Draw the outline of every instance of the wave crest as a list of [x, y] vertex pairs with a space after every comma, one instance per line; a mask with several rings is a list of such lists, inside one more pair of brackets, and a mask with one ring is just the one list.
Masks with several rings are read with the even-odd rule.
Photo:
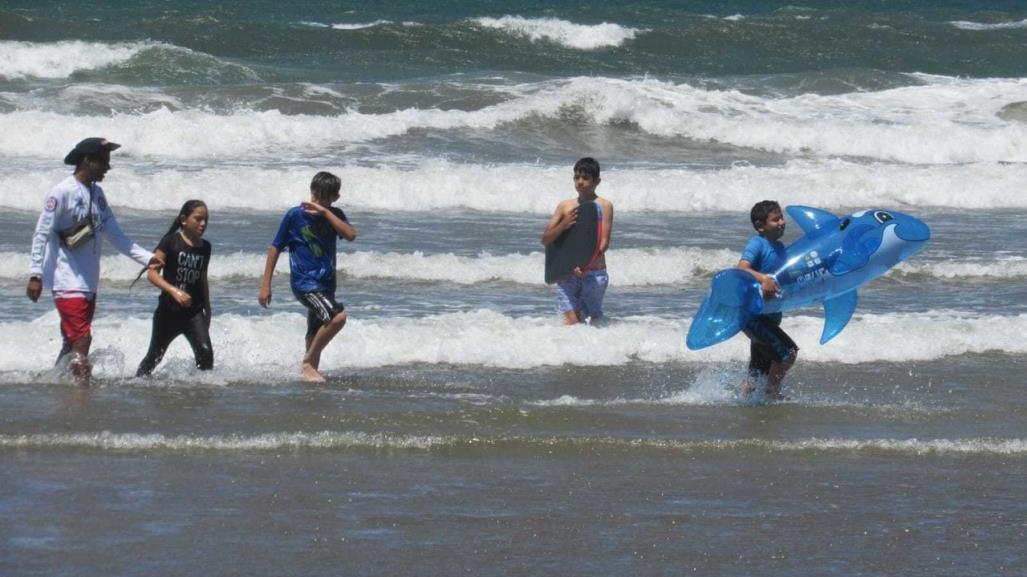
[[15, 80], [30, 78], [47, 79], [78, 78], [109, 83], [211, 84], [259, 80], [258, 75], [248, 67], [223, 61], [211, 55], [162, 42], [99, 43], [74, 40], [45, 43], [10, 41], [0, 41], [0, 52], [7, 56], [0, 61], [0, 78]]
[[[344, 368], [367, 368], [406, 365], [470, 365], [516, 369], [556, 366], [622, 366], [636, 362], [659, 363], [743, 363], [749, 356], [748, 340], [741, 336], [702, 351], [688, 351], [683, 344], [688, 325], [686, 318], [630, 317], [614, 320], [602, 328], [586, 326], [563, 327], [558, 316], [512, 316], [486, 309], [421, 317], [366, 317], [355, 307], [338, 346], [327, 349], [323, 366], [329, 371]], [[802, 349], [803, 362], [854, 364], [869, 362], [907, 362], [989, 352], [1027, 354], [1027, 316], [968, 316], [944, 311], [914, 314], [857, 315], [840, 335], [826, 346], [809, 345]], [[272, 382], [296, 378], [296, 345], [304, 341], [305, 317], [297, 312], [249, 315], [215, 314], [210, 330], [218, 362], [210, 378]], [[1, 380], [20, 382], [51, 364], [59, 345], [57, 313], [53, 310], [32, 321], [0, 322], [2, 333], [21, 336], [0, 352]], [[132, 373], [152, 330], [149, 316], [107, 315], [94, 322], [94, 348], [108, 351], [109, 361], [96, 360], [96, 374], [102, 378], [120, 378]], [[785, 328], [798, 343], [817, 343], [822, 329], [822, 318], [792, 315], [785, 320]], [[175, 341], [168, 353], [166, 364], [190, 366], [193, 359], [187, 343]]]
[[583, 123], [624, 126], [661, 138], [682, 138], [789, 155], [863, 158], [915, 164], [953, 164], [983, 162], [1027, 162], [1027, 144], [1021, 124], [1001, 119], [1006, 105], [1027, 100], [1027, 83], [1017, 80], [972, 80], [920, 76], [924, 85], [870, 92], [825, 96], [809, 94], [786, 98], [768, 97], [645, 79], [578, 78], [512, 86], [488, 94], [505, 99], [473, 110], [413, 108], [376, 113], [349, 110], [338, 115], [284, 114], [277, 110], [234, 110], [226, 115], [199, 109], [174, 111], [166, 109], [108, 116], [70, 115], [38, 110], [22, 110], [0, 115], [0, 152], [53, 158], [80, 134], [101, 132], [126, 145], [133, 154], [175, 159], [244, 158], [273, 153], [308, 158], [311, 152], [338, 153], [338, 147], [385, 140], [409, 134], [413, 130], [467, 130], [485, 132], [535, 125], [542, 119], [556, 129], [571, 130]]
[[[603, 172], [603, 193], [623, 212], [680, 212], [735, 211], [764, 198], [775, 198], [782, 204], [812, 204], [825, 209], [841, 207], [940, 207], [974, 209], [1027, 208], [1027, 196], [1022, 193], [1027, 176], [1027, 163], [1010, 165], [988, 163], [914, 167], [884, 164], [862, 164], [833, 160], [829, 161], [793, 161], [778, 167], [740, 165], [715, 171], [683, 168], [613, 168]], [[350, 165], [328, 168], [343, 180], [342, 204], [346, 209], [399, 212], [443, 210], [460, 210], [549, 215], [558, 201], [574, 194], [568, 183], [568, 168], [527, 165], [474, 165], [430, 160], [411, 167]], [[200, 190], [213, 211], [235, 209], [279, 212], [297, 203], [317, 168], [268, 169], [239, 166], [190, 171], [174, 170], [139, 172], [120, 163], [104, 182], [118, 208], [167, 211], [177, 209]], [[0, 207], [32, 211], [41, 210], [48, 190], [66, 175], [62, 172], [0, 170], [5, 185], [0, 190]], [[60, 158], [66, 151], [62, 146], [50, 156]], [[967, 182], [974, 182], [974, 194], [966, 194]]]
[[970, 31], [990, 31], [1027, 28], [1027, 19], [1017, 21], [1009, 21], [993, 23], [983, 23], [968, 21], [952, 21], [948, 23], [958, 29]]
[[[346, 278], [365, 279], [389, 279], [407, 282], [442, 282], [466, 285], [494, 282], [539, 286], [543, 284], [542, 274], [544, 261], [544, 252], [497, 254], [484, 252], [471, 256], [446, 253], [355, 251], [339, 255], [337, 271]], [[607, 262], [616, 275], [616, 285], [627, 287], [697, 284], [707, 282], [714, 272], [736, 265], [738, 257], [737, 250], [688, 247], [649, 247], [639, 248], [611, 249], [607, 254]], [[905, 262], [887, 275], [947, 279], [1006, 279], [1027, 278], [1027, 259], [1020, 257], [1004, 257], [991, 260], [982, 259], [954, 263], [950, 260]], [[265, 258], [264, 254], [237, 252], [217, 255], [210, 263], [209, 278], [214, 281], [261, 278]], [[108, 255], [101, 258], [101, 279], [122, 282], [135, 279], [140, 267], [132, 261], [120, 255]], [[13, 283], [23, 280], [30, 262], [26, 253], [0, 252], [0, 278]]]
[[499, 18], [485, 17], [471, 19], [474, 23], [484, 28], [499, 30], [512, 35], [526, 38], [534, 42], [545, 41], [578, 50], [594, 50], [602, 48], [618, 47], [645, 30], [638, 29], [605, 22], [600, 24], [590, 25], [577, 24], [556, 18], [526, 18], [518, 16], [507, 15]]
[[11, 79], [38, 78], [51, 79], [66, 78], [79, 71], [100, 69], [118, 63], [125, 62], [156, 43], [132, 43], [110, 44], [74, 40], [51, 43], [42, 43], [15, 41], [0, 41], [0, 53], [4, 53], [4, 58], [0, 59], [0, 78]]
[[206, 436], [127, 433], [63, 433], [20, 435], [0, 435], [0, 450], [93, 450], [109, 452], [166, 451], [181, 452], [196, 451], [243, 452], [292, 450], [393, 451], [488, 453], [507, 450], [538, 450], [550, 454], [554, 452], [608, 451], [737, 452], [793, 453], [797, 452], [892, 453], [920, 455], [990, 455], [1021, 456], [1027, 453], [1027, 441], [1020, 439], [971, 438], [967, 439], [864, 439], [810, 438], [794, 440], [696, 440], [598, 437], [441, 437], [343, 431], [320, 431], [316, 432], [270, 433], [249, 436], [237, 435]]

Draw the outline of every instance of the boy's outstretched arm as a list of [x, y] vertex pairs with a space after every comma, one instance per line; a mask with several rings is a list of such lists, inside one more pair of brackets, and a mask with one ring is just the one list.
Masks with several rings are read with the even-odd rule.
[[269, 306], [272, 296], [271, 281], [280, 253], [279, 249], [275, 246], [271, 246], [268, 251], [261, 286], [258, 297], [258, 301], [262, 307], [266, 308]]
[[557, 207], [553, 214], [549, 220], [541, 238], [541, 244], [547, 246], [556, 240], [565, 231], [570, 228], [576, 223], [578, 215], [578, 208], [576, 204], [570, 211], [565, 209], [565, 203], [561, 203]]

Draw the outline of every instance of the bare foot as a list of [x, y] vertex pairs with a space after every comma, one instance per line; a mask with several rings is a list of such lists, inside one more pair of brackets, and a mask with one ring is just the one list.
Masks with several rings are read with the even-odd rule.
[[747, 398], [751, 396], [752, 392], [752, 385], [748, 379], [743, 380], [741, 388], [741, 394], [743, 398]]
[[315, 367], [308, 363], [303, 363], [301, 366], [301, 370], [303, 377], [307, 382], [318, 383], [324, 383], [328, 381], [321, 375]]
[[83, 388], [89, 388], [91, 385], [91, 375], [88, 374], [80, 375], [75, 374], [74, 377], [74, 382], [76, 386]]
[[87, 359], [83, 359], [77, 355], [73, 355], [71, 362], [69, 363], [69, 367], [74, 379], [75, 384], [80, 387], [86, 388], [90, 386], [91, 382], [91, 365]]

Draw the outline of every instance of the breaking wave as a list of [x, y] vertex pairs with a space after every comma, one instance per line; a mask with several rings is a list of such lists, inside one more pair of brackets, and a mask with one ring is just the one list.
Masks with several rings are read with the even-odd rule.
[[514, 36], [526, 38], [534, 42], [544, 41], [579, 50], [593, 50], [604, 48], [621, 46], [627, 41], [635, 38], [637, 34], [646, 31], [611, 23], [588, 25], [578, 24], [555, 18], [528, 18], [508, 15], [500, 18], [484, 17], [474, 19], [471, 21], [484, 28], [499, 30]]

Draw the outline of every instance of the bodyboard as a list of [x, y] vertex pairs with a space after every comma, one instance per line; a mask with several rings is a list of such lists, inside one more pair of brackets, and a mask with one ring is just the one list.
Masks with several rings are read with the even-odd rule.
[[576, 267], [586, 268], [598, 255], [599, 245], [602, 234], [602, 219], [601, 210], [597, 202], [586, 202], [579, 205], [577, 221], [573, 226], [562, 233], [556, 240], [546, 247], [545, 262], [545, 283], [550, 284], [558, 282], [571, 275]]

